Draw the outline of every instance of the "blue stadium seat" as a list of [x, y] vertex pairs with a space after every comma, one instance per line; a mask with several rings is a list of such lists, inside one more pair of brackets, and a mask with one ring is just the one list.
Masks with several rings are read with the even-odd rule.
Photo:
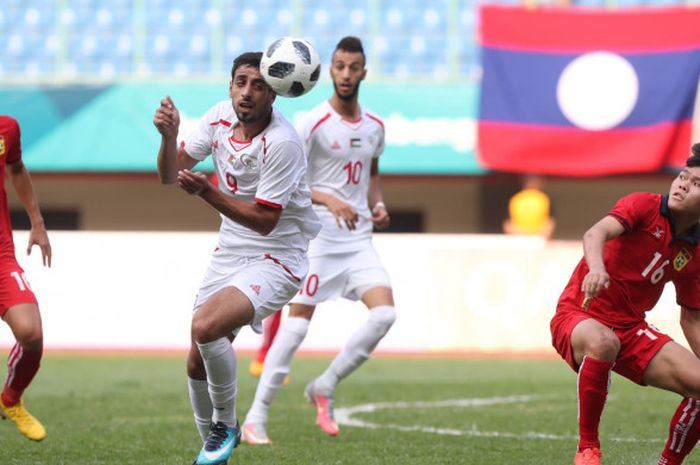
[[598, 8], [607, 6], [607, 0], [572, 0], [572, 5], [575, 5], [577, 7], [593, 7]]
[[[9, 34], [18, 33], [25, 34], [34, 34], [55, 33], [57, 29], [57, 24], [51, 10], [43, 8], [39, 5], [30, 5], [23, 6], [19, 5], [15, 7], [2, 8], [3, 16], [2, 34]], [[55, 0], [46, 3], [55, 4]]]
[[[478, 6], [485, 3], [508, 5], [520, 4], [522, 0], [356, 0], [298, 0], [294, 2], [279, 0], [258, 0], [253, 3], [236, 0], [205, 2], [198, 0], [109, 0], [2, 0], [0, 11], [0, 48], [4, 53], [0, 69], [0, 79], [22, 79], [27, 76], [38, 79], [102, 78], [107, 79], [173, 76], [185, 79], [228, 75], [233, 57], [244, 51], [261, 50], [274, 39], [288, 34], [308, 38], [317, 48], [323, 64], [327, 66], [336, 43], [344, 35], [355, 35], [363, 39], [373, 77], [437, 78], [451, 77], [474, 79], [479, 77]], [[691, 0], [572, 0], [574, 9], [606, 6], [631, 7], [685, 5]]]

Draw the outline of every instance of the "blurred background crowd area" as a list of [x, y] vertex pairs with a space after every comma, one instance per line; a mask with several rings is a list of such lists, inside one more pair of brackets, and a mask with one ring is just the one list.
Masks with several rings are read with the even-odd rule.
[[[243, 51], [257, 50], [277, 37], [288, 35], [305, 37], [315, 44], [323, 61], [327, 62], [339, 37], [350, 34], [362, 37], [366, 44], [370, 79], [459, 80], [478, 80], [480, 76], [478, 31], [479, 27], [479, 4], [534, 5], [536, 0], [435, 0], [428, 2], [420, 0], [260, 0], [253, 2], [237, 0], [109, 0], [4, 0], [0, 13], [0, 49], [4, 51], [0, 66], [0, 82], [84, 82], [162, 78], [188, 80], [218, 79], [229, 72], [231, 59]], [[699, 0], [551, 0], [537, 4], [578, 8], [655, 7], [674, 5], [697, 5]]]

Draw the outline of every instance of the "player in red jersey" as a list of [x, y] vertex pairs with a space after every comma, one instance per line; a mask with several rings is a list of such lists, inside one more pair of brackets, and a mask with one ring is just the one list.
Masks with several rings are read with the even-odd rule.
[[[648, 385], [677, 393], [684, 397], [670, 422], [670, 433], [658, 465], [681, 465], [700, 437], [700, 280], [700, 144], [694, 144], [686, 166], [673, 181], [668, 195], [634, 193], [619, 200], [607, 216], [596, 223], [583, 236], [584, 258], [580, 261], [560, 298], [556, 313], [551, 322], [552, 342], [557, 351], [578, 374], [579, 440], [574, 463], [578, 465], [599, 465], [601, 458], [598, 428], [613, 371], [643, 386]], [[653, 308], [661, 296], [665, 284], [670, 281], [674, 284], [681, 311], [680, 322], [691, 350], [685, 348], [645, 321], [645, 313]]]
[[51, 247], [29, 174], [21, 159], [20, 129], [16, 120], [7, 116], [0, 116], [0, 233], [0, 316], [10, 327], [17, 342], [12, 349], [9, 356], [6, 382], [0, 395], [0, 415], [13, 421], [21, 434], [31, 440], [40, 441], [47, 435], [43, 425], [27, 411], [22, 400], [22, 394], [30, 383], [39, 369], [43, 346], [42, 324], [38, 304], [22, 269], [16, 261], [5, 186], [6, 167], [14, 188], [28, 215], [31, 222], [27, 254], [31, 252], [32, 246], [37, 245], [41, 248], [43, 265], [51, 266]]

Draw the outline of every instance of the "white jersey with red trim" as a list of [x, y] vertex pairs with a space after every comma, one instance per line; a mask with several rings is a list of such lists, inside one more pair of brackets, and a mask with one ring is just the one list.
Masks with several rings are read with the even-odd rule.
[[308, 179], [311, 189], [331, 194], [355, 208], [360, 218], [354, 230], [349, 230], [343, 222], [339, 225], [335, 218], [325, 205], [314, 204], [314, 209], [321, 221], [323, 228], [312, 245], [329, 251], [342, 252], [357, 250], [360, 243], [371, 239], [372, 226], [371, 215], [368, 203], [368, 195], [372, 160], [380, 156], [384, 148], [384, 126], [379, 118], [360, 108], [360, 118], [355, 122], [345, 120], [333, 109], [328, 101], [324, 101], [306, 114], [296, 126], [305, 146], [308, 162]]
[[233, 132], [237, 119], [230, 100], [224, 100], [211, 107], [200, 120], [197, 128], [182, 142], [182, 146], [189, 156], [200, 161], [212, 154], [220, 191], [236, 199], [258, 203], [283, 209], [278, 223], [270, 235], [264, 236], [222, 215], [219, 242], [219, 247], [240, 249], [240, 255], [253, 256], [267, 252], [306, 252], [310, 239], [314, 238], [320, 229], [320, 224], [311, 206], [310, 192], [306, 180], [306, 162], [301, 142], [293, 127], [279, 111], [273, 108], [271, 123], [259, 134], [248, 142], [234, 139]]

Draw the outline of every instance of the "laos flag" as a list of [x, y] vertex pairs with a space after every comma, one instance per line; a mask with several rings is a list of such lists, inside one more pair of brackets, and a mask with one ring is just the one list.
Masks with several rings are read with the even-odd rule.
[[682, 166], [690, 154], [692, 118], [700, 73], [700, 9], [683, 8], [607, 9], [531, 9], [501, 6], [483, 6], [481, 10], [482, 57], [483, 73], [480, 98], [477, 153], [482, 164], [489, 169], [513, 172], [530, 172], [567, 176], [590, 176], [623, 173], [655, 172], [669, 166]]

